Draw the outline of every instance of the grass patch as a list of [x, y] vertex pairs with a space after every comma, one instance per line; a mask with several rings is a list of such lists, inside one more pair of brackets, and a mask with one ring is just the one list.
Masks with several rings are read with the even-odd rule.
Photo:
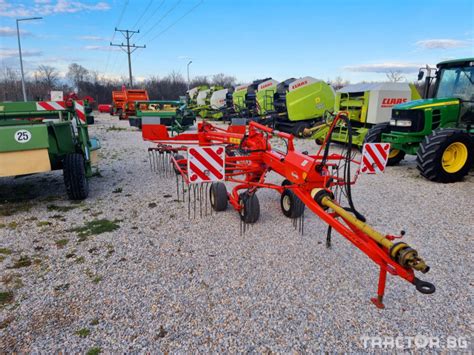
[[90, 348], [86, 353], [86, 355], [97, 355], [101, 353], [102, 351], [103, 350], [99, 347], [92, 347], [94, 348]]
[[84, 256], [81, 256], [75, 259], [75, 261], [76, 263], [81, 264], [85, 262], [85, 260]]
[[16, 260], [11, 268], [20, 268], [27, 267], [31, 266], [32, 262], [30, 258], [27, 256], [20, 256], [20, 258]]
[[47, 206], [47, 210], [50, 211], [67, 212], [74, 209], [78, 208], [78, 206], [76, 205], [63, 206], [59, 206], [54, 204], [51, 204]]
[[96, 284], [100, 282], [101, 280], [102, 282], [103, 277], [101, 276], [97, 276], [93, 278], [92, 281], [92, 282]]
[[33, 206], [32, 204], [28, 203], [15, 203], [13, 204], [8, 204], [0, 205], [0, 216], [5, 216], [5, 217], [14, 215], [15, 214], [21, 212], [28, 212]]
[[117, 224], [118, 220], [111, 221], [107, 219], [101, 219], [99, 220], [95, 220], [88, 222], [82, 227], [78, 227], [68, 230], [70, 232], [76, 232], [80, 238], [85, 238], [92, 235], [96, 235], [116, 230], [120, 228], [120, 224]]
[[102, 178], [103, 176], [99, 170], [95, 171], [92, 175], [92, 177], [95, 177]]
[[3, 228], [7, 227], [6, 226], [6, 224], [2, 223], [0, 223], [0, 229]]
[[90, 333], [90, 330], [86, 328], [83, 328], [76, 331], [76, 335], [78, 335], [78, 336], [83, 338], [87, 337]]
[[14, 299], [14, 295], [12, 291], [7, 291], [3, 292], [0, 292], [0, 305], [2, 305], [2, 306], [8, 303], [11, 303]]
[[18, 226], [19, 225], [18, 222], [14, 221], [12, 222], [11, 222], [7, 225], [9, 229], [16, 229]]
[[124, 190], [120, 187], [119, 187], [115, 189], [111, 192], [114, 193], [120, 193]]
[[47, 221], [38, 221], [36, 224], [38, 227], [49, 226], [52, 224], [51, 222]]
[[12, 250], [7, 248], [0, 248], [0, 254], [9, 255], [13, 254], [12, 253]]
[[99, 324], [99, 319], [96, 318], [94, 319], [90, 322], [90, 325], [95, 326]]
[[62, 239], [55, 241], [55, 243], [58, 248], [62, 248], [68, 244], [69, 240], [70, 239]]

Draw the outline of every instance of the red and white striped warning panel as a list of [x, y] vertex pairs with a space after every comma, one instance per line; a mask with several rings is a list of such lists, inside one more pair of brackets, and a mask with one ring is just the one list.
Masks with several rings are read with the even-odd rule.
[[188, 177], [190, 183], [196, 183], [220, 181], [224, 180], [225, 176], [225, 148], [218, 146], [220, 147], [194, 147], [188, 148]]
[[390, 150], [390, 143], [367, 143], [363, 145], [361, 169], [361, 173], [372, 174], [376, 174], [384, 171], [386, 166]]
[[39, 111], [58, 111], [65, 110], [66, 108], [66, 103], [63, 101], [38, 101], [40, 102], [36, 102], [36, 109]]
[[74, 101], [74, 107], [76, 114], [80, 120], [84, 123], [86, 122], [86, 117], [84, 105], [82, 100], [76, 100], [78, 101]]

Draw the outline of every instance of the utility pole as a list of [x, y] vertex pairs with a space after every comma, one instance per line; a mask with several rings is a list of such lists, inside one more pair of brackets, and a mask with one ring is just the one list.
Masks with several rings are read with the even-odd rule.
[[124, 36], [126, 40], [126, 44], [123, 43], [119, 44], [114, 44], [110, 41], [110, 46], [117, 46], [121, 48], [128, 55], [129, 77], [129, 83], [131, 89], [133, 86], [132, 76], [131, 55], [136, 49], [142, 48], [146, 48], [146, 45], [140, 46], [138, 46], [134, 44], [130, 44], [130, 40], [133, 35], [141, 32], [138, 30], [139, 31], [126, 30], [122, 30], [115, 28], [116, 33], [117, 32], [121, 32], [123, 36]]
[[187, 88], [189, 92], [190, 86], [190, 80], [189, 71], [189, 67], [192, 62], [193, 61], [189, 61], [187, 65]]

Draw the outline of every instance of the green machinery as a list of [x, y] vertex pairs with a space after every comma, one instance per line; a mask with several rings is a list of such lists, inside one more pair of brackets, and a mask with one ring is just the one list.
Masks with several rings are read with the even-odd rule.
[[388, 165], [398, 164], [406, 154], [416, 155], [417, 167], [423, 176], [430, 180], [445, 183], [459, 181], [465, 177], [473, 165], [474, 157], [474, 58], [467, 58], [442, 62], [437, 65], [437, 71], [429, 67], [420, 69], [418, 79], [421, 80], [426, 73], [424, 92], [425, 99], [409, 102], [394, 106], [390, 122], [376, 125], [368, 132], [365, 142], [388, 142], [392, 145]]
[[[422, 98], [413, 84], [403, 83], [387, 83], [367, 83], [348, 85], [337, 91], [336, 95], [335, 112], [344, 111], [348, 113], [348, 117], [351, 121], [352, 139], [353, 144], [361, 147], [370, 128], [377, 124], [382, 123], [389, 122], [391, 117], [391, 110], [394, 105]], [[328, 133], [331, 125], [333, 116], [329, 114], [325, 116], [325, 121], [317, 124], [313, 127], [305, 130], [304, 135], [316, 140], [317, 144], [321, 144]], [[348, 135], [349, 133], [347, 125], [343, 121], [334, 128], [331, 138], [332, 141], [344, 143], [348, 142]]]
[[85, 110], [83, 101], [78, 100], [69, 105], [63, 101], [15, 102], [0, 102], [0, 177], [17, 176], [62, 169], [67, 193], [70, 199], [77, 200], [85, 199], [89, 192], [88, 178], [93, 174], [92, 168], [97, 162], [97, 155], [100, 144], [98, 140], [89, 136]]
[[209, 88], [203, 88], [199, 90], [196, 99], [196, 106], [194, 110], [198, 116], [204, 119], [213, 119], [217, 120], [222, 118], [223, 114], [220, 109], [222, 105], [221, 99], [223, 95], [225, 100], [226, 89], [218, 85], [216, 85]]
[[257, 80], [250, 84], [241, 85], [234, 87], [230, 97], [229, 91], [227, 102], [232, 101], [233, 108], [236, 115], [242, 117], [257, 121], [261, 123], [274, 126], [278, 130], [291, 133], [298, 137], [303, 137], [304, 131], [322, 119], [324, 113], [328, 111], [332, 112], [334, 108], [335, 94], [331, 86], [320, 80], [307, 76], [299, 79], [291, 78], [279, 83], [271, 78]]
[[332, 87], [323, 81], [308, 76], [297, 79], [292, 78], [278, 84], [273, 99], [274, 112], [267, 115], [264, 120], [272, 122], [276, 129], [290, 133], [298, 137], [304, 137], [304, 131], [311, 127], [317, 122], [321, 120], [326, 112], [334, 111], [335, 93]]
[[162, 124], [167, 126], [168, 130], [179, 134], [194, 124], [196, 117], [194, 111], [188, 108], [185, 101], [179, 100], [150, 100], [148, 101], [135, 101], [136, 112], [136, 116], [129, 117], [130, 126], [134, 126], [140, 129], [144, 126], [152, 124]]

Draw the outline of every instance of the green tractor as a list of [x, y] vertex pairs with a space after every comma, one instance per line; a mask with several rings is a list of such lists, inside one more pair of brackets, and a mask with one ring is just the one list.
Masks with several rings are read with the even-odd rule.
[[431, 75], [432, 70], [428, 68], [422, 68], [417, 79], [421, 80], [426, 73], [424, 92], [425, 99], [409, 102], [393, 106], [391, 122], [379, 124], [371, 128], [366, 137], [365, 142], [390, 142], [391, 148], [388, 165], [396, 165], [408, 154], [417, 156], [417, 167], [422, 176], [432, 181], [446, 183], [460, 181], [466, 176], [473, 165], [474, 157], [474, 58], [461, 59], [445, 61], [438, 64], [435, 76]]
[[97, 163], [97, 155], [100, 144], [97, 139], [89, 137], [84, 102], [79, 100], [71, 106], [62, 101], [16, 102], [0, 102], [0, 177], [19, 176], [62, 169], [67, 193], [69, 198], [73, 200], [81, 200], [87, 198], [89, 191], [88, 179], [93, 175], [92, 167]]

